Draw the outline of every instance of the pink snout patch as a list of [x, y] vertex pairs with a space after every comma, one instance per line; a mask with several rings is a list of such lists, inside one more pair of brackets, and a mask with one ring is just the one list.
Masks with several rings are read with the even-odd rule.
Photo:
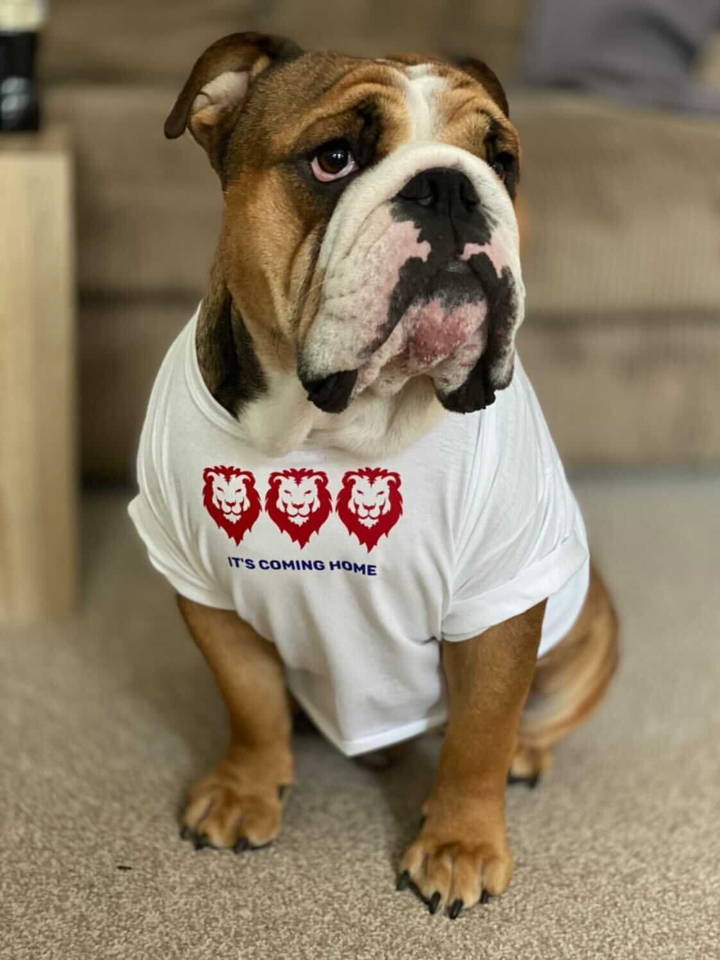
[[464, 382], [480, 356], [486, 341], [486, 302], [466, 303], [450, 308], [442, 298], [412, 305], [403, 316], [384, 345], [373, 355], [365, 368], [361, 369], [359, 377], [365, 384], [376, 380], [379, 390], [391, 393], [399, 389], [408, 378], [424, 373], [430, 375], [438, 388], [445, 392], [453, 390]]

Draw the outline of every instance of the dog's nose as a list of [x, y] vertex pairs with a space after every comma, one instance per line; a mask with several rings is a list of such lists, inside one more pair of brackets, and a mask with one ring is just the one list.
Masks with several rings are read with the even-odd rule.
[[424, 208], [427, 212], [454, 217], [466, 217], [478, 206], [479, 198], [473, 185], [465, 174], [452, 168], [431, 168], [415, 175], [397, 194], [395, 198], [410, 205]]
[[347, 371], [340, 371], [325, 377], [317, 378], [309, 376], [303, 372], [299, 372], [299, 378], [308, 395], [308, 399], [316, 405], [319, 409], [329, 413], [338, 413], [343, 411], [347, 406], [358, 375], [358, 369]]

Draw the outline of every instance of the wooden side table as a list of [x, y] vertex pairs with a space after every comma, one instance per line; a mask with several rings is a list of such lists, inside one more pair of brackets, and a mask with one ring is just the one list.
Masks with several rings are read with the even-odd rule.
[[74, 244], [71, 155], [64, 129], [51, 127], [37, 134], [0, 134], [0, 622], [29, 622], [67, 614], [75, 604], [77, 583], [77, 506], [75, 369]]

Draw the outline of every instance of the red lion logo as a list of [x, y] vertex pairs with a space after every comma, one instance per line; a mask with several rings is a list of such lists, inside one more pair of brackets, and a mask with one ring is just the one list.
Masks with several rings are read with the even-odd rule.
[[238, 545], [257, 520], [262, 508], [260, 497], [255, 487], [254, 477], [251, 472], [228, 466], [207, 467], [203, 472], [203, 502], [208, 512], [218, 526]]
[[400, 491], [401, 479], [398, 473], [379, 468], [366, 467], [344, 473], [342, 487], [336, 498], [336, 513], [351, 535], [355, 535], [359, 541], [370, 552], [377, 544], [381, 536], [387, 535], [397, 522], [403, 511], [403, 501]]
[[325, 472], [301, 468], [273, 472], [269, 478], [269, 486], [265, 499], [265, 510], [277, 527], [303, 548], [313, 534], [319, 531], [332, 511], [332, 499], [328, 489], [328, 478]]

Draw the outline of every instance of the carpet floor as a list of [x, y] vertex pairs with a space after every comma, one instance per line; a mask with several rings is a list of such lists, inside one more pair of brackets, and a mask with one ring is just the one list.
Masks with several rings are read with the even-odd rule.
[[429, 913], [410, 892], [394, 892], [394, 869], [400, 852], [413, 833], [440, 742], [435, 734], [407, 745], [392, 768], [378, 772], [344, 758], [313, 732], [297, 734], [298, 786], [290, 798], [283, 835], [268, 849], [243, 855], [195, 850], [178, 839], [177, 819], [182, 792], [218, 758], [225, 740], [224, 716], [209, 674], [182, 627], [167, 586], [149, 568], [124, 514], [124, 494], [104, 493], [87, 497], [84, 516], [83, 610], [62, 624], [0, 631], [0, 957], [15, 960], [110, 958], [173, 960], [376, 958], [534, 960], [613, 958], [701, 960], [720, 957], [720, 485], [717, 477], [588, 475], [575, 478], [597, 557], [615, 594], [623, 625], [623, 661], [616, 683], [600, 712], [557, 751], [555, 768], [538, 789], [512, 788], [507, 806], [517, 872], [508, 894], [453, 921]]

